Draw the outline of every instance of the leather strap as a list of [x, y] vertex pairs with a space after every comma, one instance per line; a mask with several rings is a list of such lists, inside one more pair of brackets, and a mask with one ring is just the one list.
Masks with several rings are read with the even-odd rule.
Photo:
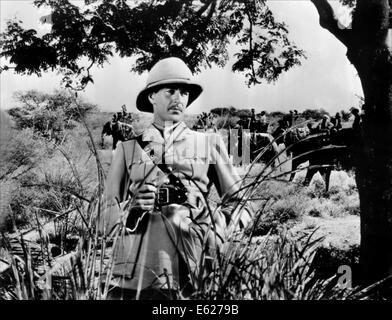
[[[171, 184], [178, 188], [186, 190], [185, 186], [184, 185], [180, 179], [172, 173], [171, 169], [169, 169], [166, 163], [156, 163], [154, 158], [152, 158], [146, 151], [146, 153], [155, 165], [163, 172], [168, 176], [170, 183]], [[136, 142], [138, 143], [143, 150], [147, 146], [148, 142], [142, 140], [142, 135], [138, 135], [140, 136], [135, 137]], [[164, 157], [164, 154], [162, 154], [162, 157]]]

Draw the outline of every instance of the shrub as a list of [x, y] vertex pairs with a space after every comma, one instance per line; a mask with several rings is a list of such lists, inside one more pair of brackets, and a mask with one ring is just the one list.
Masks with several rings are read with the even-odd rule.
[[344, 209], [348, 214], [353, 215], [360, 216], [360, 210], [359, 203], [352, 203], [354, 204], [350, 204], [345, 207], [344, 208]]
[[360, 273], [359, 270], [359, 252], [360, 250], [359, 245], [351, 245], [349, 248], [344, 250], [333, 246], [325, 247], [324, 246], [319, 248], [313, 262], [313, 267], [318, 278], [327, 279], [337, 274], [338, 268], [343, 265], [347, 265], [352, 268], [353, 282], [355, 283], [356, 279], [355, 276]]
[[35, 167], [46, 154], [46, 148], [43, 140], [36, 136], [31, 129], [25, 129], [21, 131], [15, 131], [12, 137], [8, 141], [4, 141], [1, 147], [2, 155], [0, 159], [0, 180], [13, 178], [26, 172]]
[[70, 129], [75, 125], [74, 122], [79, 122], [87, 116], [91, 112], [97, 110], [97, 106], [86, 102], [80, 97], [76, 98], [73, 94], [68, 91], [57, 90], [52, 94], [48, 94], [33, 90], [23, 92], [21, 91], [15, 93], [15, 99], [21, 103], [23, 107], [11, 108], [8, 112], [15, 121], [19, 129], [31, 128], [34, 132], [38, 132], [43, 136], [51, 139], [55, 139], [56, 142], [60, 142], [62, 138], [64, 129]]
[[11, 219], [10, 221], [10, 213], [11, 215], [10, 205], [11, 197], [15, 188], [15, 182], [11, 181], [0, 181], [0, 231], [9, 231], [13, 230], [13, 223]]
[[325, 110], [322, 108], [318, 109], [306, 109], [306, 110], [302, 112], [302, 117], [305, 117], [303, 118], [308, 119], [321, 120], [324, 115], [329, 115], [329, 113]]
[[321, 214], [320, 210], [313, 208], [309, 210], [308, 215], [314, 217], [320, 217], [322, 216], [322, 212]]
[[221, 129], [223, 129], [234, 128], [234, 127], [237, 123], [239, 119], [238, 117], [234, 117], [230, 115], [227, 115], [223, 116], [218, 116], [215, 121], [215, 125], [218, 130]]

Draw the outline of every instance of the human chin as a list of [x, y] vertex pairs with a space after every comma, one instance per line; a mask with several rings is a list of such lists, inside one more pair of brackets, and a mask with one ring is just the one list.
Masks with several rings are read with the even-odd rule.
[[176, 111], [178, 112], [171, 112], [167, 115], [166, 119], [167, 121], [178, 122], [182, 120], [183, 118], [183, 114], [184, 113]]
[[171, 113], [169, 117], [172, 121], [176, 122], [181, 121], [184, 116], [185, 115], [181, 112], [174, 112], [172, 113]]

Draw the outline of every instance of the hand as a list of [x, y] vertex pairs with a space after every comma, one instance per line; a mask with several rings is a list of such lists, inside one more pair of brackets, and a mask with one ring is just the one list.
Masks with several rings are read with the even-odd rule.
[[135, 194], [132, 206], [132, 210], [143, 211], [150, 211], [154, 209], [155, 202], [157, 190], [157, 188], [155, 184], [147, 183], [145, 183], [138, 189], [136, 194]]

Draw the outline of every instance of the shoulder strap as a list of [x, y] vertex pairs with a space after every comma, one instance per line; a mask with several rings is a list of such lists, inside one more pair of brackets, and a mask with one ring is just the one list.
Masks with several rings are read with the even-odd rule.
[[[176, 177], [168, 167], [166, 163], [156, 163], [154, 158], [150, 157], [151, 156], [147, 153], [146, 153], [155, 165], [163, 172], [167, 175], [170, 181], [170, 183], [180, 188], [186, 189], [184, 185], [178, 177]], [[135, 140], [140, 146], [143, 150], [147, 146], [148, 142], [142, 140], [142, 135], [138, 135], [140, 136], [135, 137]]]
[[147, 146], [148, 142], [149, 141], [143, 141], [142, 136], [142, 134], [141, 134], [137, 136], [136, 135], [135, 139], [142, 149], [145, 150], [143, 149]]

